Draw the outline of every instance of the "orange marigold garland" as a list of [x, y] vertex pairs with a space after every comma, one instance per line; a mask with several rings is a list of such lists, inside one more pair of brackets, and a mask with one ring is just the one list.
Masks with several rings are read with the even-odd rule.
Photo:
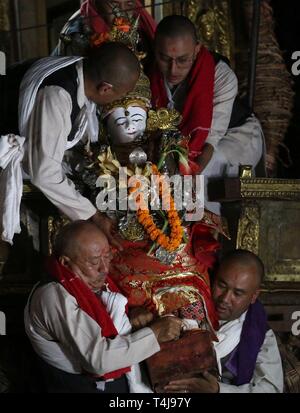
[[112, 29], [110, 32], [96, 33], [92, 34], [91, 38], [90, 39], [90, 43], [91, 47], [98, 47], [102, 45], [104, 43], [115, 40], [114, 37], [118, 32], [128, 33], [130, 32], [132, 28], [131, 24], [129, 20], [122, 17], [119, 17], [114, 19]]
[[[162, 198], [164, 200], [168, 201], [170, 207], [168, 211], [167, 210], [168, 221], [171, 231], [169, 237], [160, 229], [156, 225], [150, 213], [148, 208], [139, 208], [137, 211], [137, 217], [140, 224], [142, 225], [152, 241], [158, 244], [168, 251], [173, 252], [179, 247], [182, 241], [183, 235], [183, 229], [181, 224], [181, 220], [176, 209], [174, 200], [171, 195], [165, 195], [162, 190], [162, 186], [160, 183], [159, 188], [159, 194]], [[161, 175], [155, 165], [152, 165], [152, 173], [161, 177]], [[136, 185], [133, 189], [132, 187], [129, 192], [132, 193], [136, 191], [139, 186], [140, 185]], [[140, 196], [136, 199], [140, 200]], [[168, 196], [168, 199], [165, 198]]]
[[104, 43], [109, 41], [110, 40], [110, 36], [108, 32], [104, 32], [102, 33], [94, 33], [91, 37], [90, 39], [90, 43], [92, 47], [98, 47], [102, 45]]

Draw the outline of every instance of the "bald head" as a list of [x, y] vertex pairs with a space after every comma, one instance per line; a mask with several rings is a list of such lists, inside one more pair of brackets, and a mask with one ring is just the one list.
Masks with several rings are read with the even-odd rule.
[[59, 262], [77, 276], [91, 289], [96, 291], [102, 288], [105, 282], [106, 277], [109, 271], [111, 256], [110, 247], [106, 237], [100, 229], [92, 223], [85, 221], [75, 221], [65, 226], [59, 233], [55, 241], [54, 248], [54, 254]]
[[252, 281], [255, 281], [258, 288], [259, 288], [264, 279], [265, 274], [264, 265], [260, 258], [255, 254], [247, 250], [238, 249], [231, 252], [222, 259], [220, 266], [230, 266], [236, 264], [240, 266], [246, 267], [250, 267], [254, 269], [253, 274], [255, 279]]
[[131, 50], [122, 43], [114, 42], [108, 42], [97, 48], [92, 48], [84, 61], [84, 73], [86, 77], [97, 85], [100, 85], [103, 81], [111, 84], [115, 87], [113, 88], [130, 90], [134, 88], [135, 84], [139, 77], [140, 71], [140, 65], [138, 59]]
[[255, 303], [260, 291], [260, 286], [264, 276], [264, 267], [262, 261], [254, 254], [248, 251], [242, 250], [236, 250], [227, 255], [222, 261], [216, 275], [213, 286], [213, 297], [220, 320], [230, 321], [238, 318], [247, 310], [250, 305]]
[[158, 40], [166, 37], [170, 38], [191, 37], [196, 44], [197, 42], [197, 34], [196, 29], [194, 25], [191, 20], [184, 16], [178, 15], [173, 15], [163, 18], [157, 27], [155, 37], [156, 44]]
[[79, 220], [68, 224], [61, 229], [55, 239], [53, 249], [53, 253], [58, 259], [62, 256], [74, 257], [80, 255], [81, 251], [92, 241], [95, 239], [99, 242], [105, 246], [109, 244], [105, 235], [97, 226], [92, 223], [87, 221]]
[[155, 40], [155, 52], [156, 62], [161, 73], [171, 87], [176, 86], [188, 78], [188, 77], [200, 50], [201, 46], [197, 41], [196, 29], [192, 22], [187, 17], [172, 15], [164, 18], [159, 24], [156, 31]]

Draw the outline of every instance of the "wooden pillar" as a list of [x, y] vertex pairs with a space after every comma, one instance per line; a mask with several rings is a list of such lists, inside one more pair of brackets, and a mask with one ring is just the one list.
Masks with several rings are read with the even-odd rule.
[[11, 62], [13, 60], [12, 51], [13, 51], [12, 44], [12, 38], [10, 30], [11, 30], [10, 11], [10, 5], [9, 0], [0, 0], [0, 53], [1, 51], [0, 59], [1, 57], [0, 66], [0, 75], [5, 75], [6, 64]]

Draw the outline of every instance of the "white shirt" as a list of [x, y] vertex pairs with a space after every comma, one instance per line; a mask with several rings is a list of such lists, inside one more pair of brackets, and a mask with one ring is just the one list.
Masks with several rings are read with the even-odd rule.
[[[33, 184], [40, 189], [51, 202], [62, 212], [72, 220], [76, 220], [80, 219], [85, 220], [93, 216], [97, 210], [93, 204], [76, 190], [74, 184], [65, 174], [63, 168], [63, 161], [68, 142], [67, 138], [71, 131], [72, 127], [71, 119], [72, 105], [72, 101], [68, 92], [63, 88], [56, 86], [47, 86], [39, 91], [26, 128], [25, 134], [27, 142], [27, 150], [24, 157], [23, 166], [24, 170], [31, 178]], [[86, 99], [84, 89], [84, 83], [82, 67], [82, 62], [76, 64], [78, 76], [78, 86], [77, 99], [79, 108], [84, 110]]]
[[34, 292], [30, 300], [25, 309], [24, 316], [26, 332], [36, 352], [49, 364], [64, 371], [75, 374], [80, 374], [84, 371], [94, 374], [101, 375], [136, 364], [151, 356], [161, 349], [151, 328], [144, 328], [134, 333], [123, 336], [119, 335], [113, 339], [104, 338], [101, 334], [101, 329], [97, 322], [80, 309], [75, 298], [67, 292], [65, 288], [58, 283], [53, 282], [40, 287]]
[[[254, 116], [249, 117], [243, 125], [229, 129], [233, 105], [238, 92], [238, 83], [236, 75], [230, 67], [223, 61], [219, 61], [215, 67], [215, 72], [213, 102], [213, 110], [211, 127], [205, 142], [213, 146], [214, 150], [212, 157], [205, 169], [201, 172], [205, 177], [205, 208], [220, 216], [221, 210], [220, 203], [216, 202], [210, 202], [207, 191], [207, 183], [210, 178], [223, 177], [225, 176], [234, 177], [239, 175], [239, 165], [251, 165], [255, 167], [259, 161], [263, 152], [263, 136], [260, 124], [257, 118]], [[165, 85], [170, 107], [181, 108], [188, 92], [188, 87], [184, 81], [175, 91], [173, 96], [166, 82]]]
[[[238, 92], [238, 83], [236, 75], [230, 67], [225, 62], [221, 61], [216, 64], [215, 71], [214, 89], [213, 100], [213, 113], [211, 127], [205, 142], [211, 144], [215, 149], [219, 142], [226, 134], [230, 122], [233, 104]], [[169, 102], [168, 107], [171, 108], [178, 108], [182, 106], [182, 102], [185, 100], [188, 89], [184, 82], [177, 87], [173, 95], [166, 81], [165, 83], [166, 90]]]
[[[219, 383], [219, 393], [283, 393], [283, 376], [282, 363], [276, 339], [272, 330], [268, 330], [266, 334], [264, 342], [258, 354], [255, 369], [250, 383], [238, 386], [224, 383]], [[231, 322], [223, 324], [217, 333], [224, 340], [224, 344], [220, 343], [225, 352], [221, 357], [231, 352], [239, 341], [241, 330], [245, 317], [245, 312], [240, 318]], [[231, 338], [230, 331], [228, 328], [229, 324], [232, 324], [233, 343], [231, 343]], [[216, 343], [216, 351], [218, 355], [218, 343]], [[227, 346], [225, 346], [227, 340], [229, 342]], [[227, 347], [228, 353], [224, 348]]]

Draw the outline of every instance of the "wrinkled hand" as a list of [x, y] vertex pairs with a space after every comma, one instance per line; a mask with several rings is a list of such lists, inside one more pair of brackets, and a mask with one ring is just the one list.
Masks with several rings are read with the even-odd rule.
[[143, 307], [136, 307], [132, 309], [131, 309], [129, 317], [133, 330], [137, 330], [146, 326], [153, 320], [154, 316], [150, 311]]
[[165, 391], [169, 393], [219, 393], [219, 384], [217, 378], [211, 374], [207, 372], [203, 372], [201, 378], [197, 377], [172, 381], [166, 386], [164, 388]]
[[149, 326], [153, 331], [159, 343], [167, 342], [175, 339], [175, 340], [179, 338], [182, 326], [182, 320], [176, 317], [171, 316], [167, 316], [157, 320]]
[[203, 148], [202, 152], [197, 158], [197, 162], [200, 166], [200, 173], [203, 171], [208, 164], [211, 159], [214, 152], [214, 147], [210, 144], [206, 143]]
[[111, 246], [116, 248], [120, 251], [122, 251], [124, 247], [122, 247], [117, 233], [116, 222], [109, 218], [104, 214], [103, 214], [98, 211], [97, 213], [90, 218], [90, 220], [102, 230], [106, 236]]

